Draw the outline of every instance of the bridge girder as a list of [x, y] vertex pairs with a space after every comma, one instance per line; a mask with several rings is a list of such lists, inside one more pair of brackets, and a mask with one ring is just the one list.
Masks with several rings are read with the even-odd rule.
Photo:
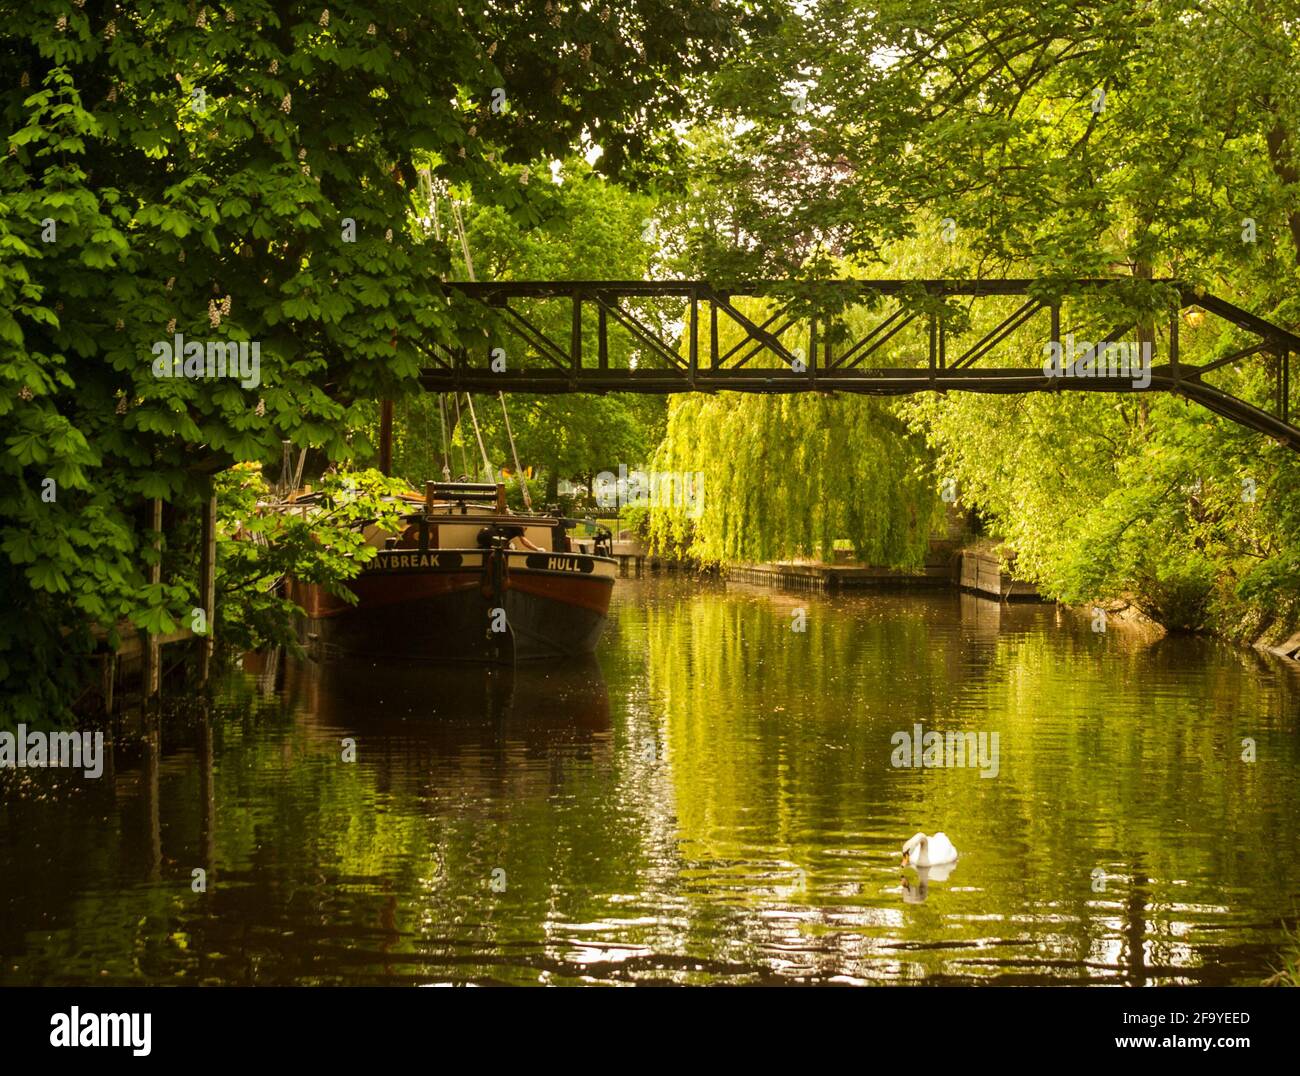
[[[420, 344], [428, 361], [420, 380], [428, 391], [537, 393], [815, 392], [893, 396], [925, 391], [967, 391], [999, 394], [1053, 391], [1170, 392], [1300, 451], [1300, 428], [1291, 423], [1290, 359], [1300, 348], [1300, 337], [1231, 303], [1179, 281], [1001, 279], [997, 280], [861, 280], [800, 284], [768, 281], [726, 288], [701, 281], [550, 281], [456, 282], [443, 285], [450, 303], [475, 311], [477, 346]], [[1133, 284], [1164, 286], [1173, 299], [1160, 322], [1151, 315], [1129, 316], [1099, 340], [1116, 343], [1136, 328], [1153, 355], [1164, 349], [1160, 365], [1149, 358], [1142, 377], [1091, 372], [1063, 376], [1038, 366], [996, 367], [977, 365], [1037, 317], [1050, 321], [1045, 341], [1060, 342], [1063, 302], [1087, 302]], [[1181, 361], [1179, 354], [1180, 320], [1195, 308], [1233, 326], [1246, 345], [1201, 365]], [[1206, 381], [1208, 373], [1263, 356], [1273, 364], [1274, 406], [1271, 412]], [[1021, 296], [1013, 311], [1003, 312], [974, 340], [969, 324], [951, 332], [959, 304]], [[845, 312], [854, 306], [897, 306], [854, 339], [847, 334]], [[552, 323], [540, 323], [535, 306], [548, 301], [566, 304], [568, 332], [557, 337]], [[767, 299], [773, 312], [758, 323], [733, 302], [743, 296]], [[911, 340], [912, 353], [901, 364], [866, 366], [867, 360]], [[630, 344], [635, 366], [618, 364], [610, 355], [614, 333]], [[675, 316], [650, 318], [641, 307], [657, 302], [676, 306]], [[719, 326], [729, 321], [734, 344], [721, 345]], [[797, 345], [790, 336], [792, 328], [806, 335]], [[520, 341], [529, 362], [518, 359]]]

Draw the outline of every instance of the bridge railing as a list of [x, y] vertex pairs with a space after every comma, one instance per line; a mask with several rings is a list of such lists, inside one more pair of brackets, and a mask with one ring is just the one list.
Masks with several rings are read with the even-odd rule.
[[1291, 355], [1300, 350], [1300, 336], [1202, 290], [1178, 281], [1128, 279], [864, 280], [805, 283], [773, 281], [728, 286], [702, 281], [554, 281], [456, 282], [444, 286], [465, 327], [452, 346], [424, 341], [423, 385], [433, 391], [558, 393], [569, 392], [847, 392], [895, 395], [925, 391], [1012, 393], [1052, 391], [1174, 392], [1300, 451], [1300, 430], [1292, 424]]

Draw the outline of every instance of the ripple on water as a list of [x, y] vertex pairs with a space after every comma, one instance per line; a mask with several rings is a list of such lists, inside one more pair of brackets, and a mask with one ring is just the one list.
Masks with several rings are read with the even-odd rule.
[[[808, 630], [791, 632], [788, 595], [665, 579], [618, 582], [612, 628], [595, 665], [507, 670], [288, 664], [272, 698], [257, 693], [252, 676], [232, 675], [214, 711], [171, 714], [152, 738], [128, 721], [115, 740], [112, 769], [99, 784], [72, 784], [51, 771], [0, 776], [0, 982], [444, 983], [821, 982], [1254, 982], [1266, 977], [1300, 898], [1300, 677], [1281, 662], [1206, 640], [1093, 635], [1087, 621], [1045, 606], [1002, 606], [952, 594], [798, 594]], [[894, 767], [895, 734], [923, 731], [998, 734], [997, 776], [983, 778], [978, 767]], [[949, 873], [902, 868], [901, 842], [918, 830], [948, 833], [961, 855]], [[207, 870], [206, 892], [193, 891], [193, 869]], [[1257, 761], [1242, 761], [1243, 738], [1256, 742]], [[342, 761], [344, 739], [356, 742], [356, 762]]]

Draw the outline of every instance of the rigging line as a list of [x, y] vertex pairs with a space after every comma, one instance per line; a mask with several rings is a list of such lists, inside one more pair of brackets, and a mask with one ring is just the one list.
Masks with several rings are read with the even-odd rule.
[[532, 512], [532, 504], [526, 476], [521, 468], [518, 454], [512, 432], [508, 413], [503, 392], [498, 391], [498, 395], [500, 399], [507, 434], [526, 511]]
[[432, 176], [430, 167], [422, 167], [417, 170], [421, 194], [425, 199], [428, 216], [420, 222], [432, 227], [436, 242], [442, 243], [443, 238]]
[[[471, 474], [468, 464], [466, 449], [462, 442], [461, 449], [461, 474], [467, 477]], [[453, 402], [455, 406], [457, 428], [462, 428], [462, 419], [459, 400], [459, 392], [453, 395]]]
[[[502, 409], [505, 427], [518, 480], [526, 512], [532, 510], [531, 498], [526, 477], [523, 472], [513, 435], [508, 413], [504, 392], [498, 390], [498, 398]], [[476, 278], [468, 242], [459, 208], [453, 199], [451, 203], [453, 218], [459, 236], [468, 277], [473, 282]]]
[[476, 418], [471, 395], [467, 392], [465, 396], [475, 433], [482, 457], [488, 483], [495, 484], [496, 479], [495, 473], [485, 449], [480, 429]]
[[[431, 223], [436, 241], [441, 243], [443, 238], [437, 199], [435, 192], [431, 168], [423, 167], [418, 170], [421, 193], [425, 197], [428, 214], [427, 221]], [[448, 418], [446, 394], [438, 393], [438, 408], [440, 423], [443, 456], [442, 471], [444, 481], [451, 482], [453, 455], [448, 434]], [[465, 450], [462, 444], [462, 474], [469, 474]], [[456, 407], [456, 421], [458, 427], [461, 419], [458, 397], [452, 396]]]
[[[475, 278], [473, 264], [459, 207], [455, 200], [451, 198], [450, 203], [453, 219], [459, 238], [468, 275], [472, 282]], [[485, 469], [488, 482], [495, 483], [494, 471], [486, 451], [470, 395], [466, 393], [466, 400]]]
[[450, 203], [453, 219], [461, 245], [463, 258], [470, 281], [475, 281], [476, 277], [467, 238], [458, 204], [452, 199]]
[[438, 408], [440, 421], [443, 461], [442, 470], [444, 482], [450, 482], [451, 478], [450, 457], [447, 428], [446, 407], [445, 394], [438, 393]]

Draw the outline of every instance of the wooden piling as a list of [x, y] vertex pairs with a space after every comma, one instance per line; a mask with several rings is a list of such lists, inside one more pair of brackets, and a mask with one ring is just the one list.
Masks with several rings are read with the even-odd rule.
[[390, 399], [381, 400], [380, 423], [379, 468], [386, 477], [392, 474], [392, 436], [393, 404]]
[[[142, 694], [145, 701], [159, 698], [161, 679], [161, 651], [157, 636], [151, 632], [146, 634], [143, 656]], [[153, 532], [153, 547], [157, 555], [155, 562], [149, 567], [149, 579], [151, 586], [161, 583], [162, 516], [162, 499], [155, 498], [151, 501], [150, 528]]]
[[112, 715], [117, 667], [117, 656], [115, 652], [110, 651], [103, 654], [101, 660], [101, 692], [103, 700], [103, 711], [106, 717]]

